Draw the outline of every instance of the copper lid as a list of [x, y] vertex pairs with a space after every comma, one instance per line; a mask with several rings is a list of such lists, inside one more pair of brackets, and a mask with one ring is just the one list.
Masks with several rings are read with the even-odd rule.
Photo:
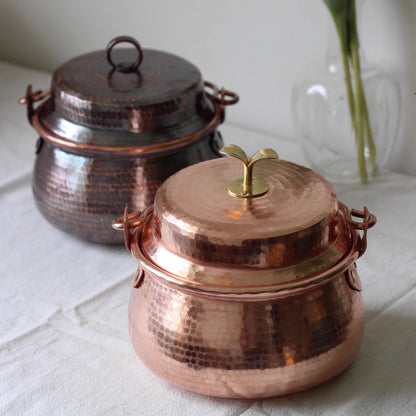
[[[219, 93], [215, 86], [202, 80], [201, 74], [197, 67], [180, 57], [164, 52], [141, 48], [137, 41], [129, 37], [119, 37], [110, 42], [107, 49], [90, 53], [71, 59], [56, 70], [53, 76], [50, 98], [40, 106], [34, 117], [33, 124], [43, 137], [49, 138], [59, 144], [70, 146], [66, 141], [81, 144], [105, 146], [143, 146], [174, 141], [179, 138], [183, 138], [202, 130], [212, 121], [216, 125], [220, 123], [222, 117], [217, 108]], [[135, 46], [128, 48], [114, 48], [116, 43], [127, 42]], [[211, 93], [204, 91], [208, 83]]]
[[[300, 284], [305, 280], [332, 267], [341, 261], [351, 245], [348, 233], [339, 214], [337, 197], [331, 184], [315, 171], [283, 160], [262, 160], [276, 157], [266, 149], [266, 153], [258, 153], [251, 160], [252, 166], [257, 157], [254, 176], [266, 182], [268, 188], [265, 192], [246, 198], [237, 197], [226, 185], [236, 181], [231, 179], [242, 174], [242, 164], [235, 159], [225, 158], [200, 163], [186, 168], [172, 176], [161, 186], [156, 195], [152, 219], [146, 223], [139, 242], [132, 245], [132, 252], [140, 262], [146, 262], [148, 267], [153, 267], [181, 284], [222, 291], [259, 291]], [[239, 158], [233, 151], [229, 155]]]

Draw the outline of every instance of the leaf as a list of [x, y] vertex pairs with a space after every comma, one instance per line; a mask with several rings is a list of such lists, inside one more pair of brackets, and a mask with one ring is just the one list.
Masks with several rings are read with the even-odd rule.
[[268, 159], [279, 159], [278, 155], [274, 150], [269, 148], [265, 148], [258, 151], [253, 155], [250, 161], [249, 165], [252, 165], [257, 162], [261, 160]]
[[323, 0], [335, 20], [342, 19], [347, 19], [350, 11], [351, 6], [354, 0]]
[[354, 6], [355, 4], [355, 0], [323, 0], [329, 11], [332, 16], [339, 38], [341, 44], [342, 52], [349, 55], [350, 51], [350, 25], [349, 27], [351, 13], [355, 10]]
[[248, 158], [246, 154], [243, 149], [236, 145], [230, 144], [232, 145], [227, 145], [223, 147], [220, 151], [221, 154], [223, 154], [236, 158], [240, 160], [246, 165], [248, 164]]

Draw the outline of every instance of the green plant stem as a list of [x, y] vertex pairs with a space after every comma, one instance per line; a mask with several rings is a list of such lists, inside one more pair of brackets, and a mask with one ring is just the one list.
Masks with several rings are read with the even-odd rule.
[[365, 101], [363, 101], [363, 96], [364, 98], [362, 83], [360, 73], [360, 64], [358, 56], [358, 50], [354, 48], [351, 51], [351, 58], [354, 76], [355, 88], [355, 131], [359, 169], [360, 179], [362, 183], [367, 183], [367, 172], [365, 162], [364, 130], [363, 118]]
[[[344, 78], [347, 94], [352, 127], [355, 133], [355, 137], [357, 149], [357, 156], [360, 179], [362, 183], [367, 182], [367, 173], [365, 164], [363, 127], [361, 115], [362, 113], [362, 97], [358, 94], [357, 83], [355, 83], [356, 89], [355, 95], [351, 79], [350, 63], [351, 53], [352, 52], [349, 44], [348, 29], [346, 19], [334, 18], [336, 28], [339, 39], [344, 73]], [[354, 77], [356, 79], [356, 70], [359, 70], [359, 60], [358, 65], [354, 67], [354, 63], [353, 61]]]
[[369, 154], [370, 162], [372, 169], [372, 175], [375, 176], [378, 174], [378, 168], [376, 160], [376, 147], [373, 139], [371, 127], [367, 108], [365, 95], [363, 95], [364, 107], [363, 105], [364, 114], [365, 130], [367, 139], [367, 143], [369, 150]]
[[[376, 149], [372, 134], [368, 111], [361, 74], [361, 67], [359, 53], [359, 42], [357, 25], [355, 0], [351, 0], [350, 12], [348, 17], [349, 31], [349, 35], [350, 57], [353, 69], [355, 89], [356, 99], [360, 101], [360, 109], [356, 108], [356, 118], [360, 118], [362, 124], [361, 128], [363, 132], [363, 139], [367, 145], [369, 154], [369, 159], [373, 175], [377, 174], [376, 155]], [[363, 157], [365, 163], [364, 146], [364, 142], [362, 146]]]
[[365, 135], [366, 143], [368, 148], [370, 165], [372, 169], [372, 174], [377, 175], [376, 153], [376, 149], [372, 134], [364, 90], [363, 84], [361, 76], [361, 68], [358, 48], [352, 47], [351, 52], [351, 58], [353, 67], [354, 75], [354, 80], [356, 87], [356, 94], [361, 102], [360, 117], [362, 120]]
[[[365, 95], [361, 75], [361, 67], [359, 53], [359, 45], [357, 25], [355, 0], [323, 0], [333, 18], [339, 39], [344, 73], [344, 77], [352, 126], [355, 134], [355, 138], [357, 149], [358, 168], [361, 182], [366, 184], [368, 177], [366, 163], [365, 147], [367, 146], [369, 154], [369, 161], [372, 168], [372, 174], [377, 175], [376, 154], [376, 148], [373, 139]], [[352, 80], [351, 69], [353, 76]]]
[[351, 119], [352, 127], [355, 131], [355, 120], [354, 113], [355, 115], [354, 100], [354, 93], [351, 79], [349, 63], [349, 55], [347, 47], [347, 34], [345, 22], [339, 19], [335, 20], [335, 24], [337, 31], [340, 43], [340, 48], [341, 52], [344, 75], [344, 79], [347, 92], [348, 102], [350, 114]]

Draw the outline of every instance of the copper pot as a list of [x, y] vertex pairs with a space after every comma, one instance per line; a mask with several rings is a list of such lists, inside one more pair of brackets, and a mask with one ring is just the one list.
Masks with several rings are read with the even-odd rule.
[[[126, 36], [113, 39], [105, 50], [82, 55], [65, 63], [55, 71], [50, 90], [33, 92], [30, 85], [25, 96], [20, 102], [26, 105], [29, 121], [40, 135], [37, 145], [37, 156], [33, 179], [33, 191], [39, 211], [53, 224], [59, 228], [92, 241], [107, 243], [122, 243], [122, 237], [107, 225], [127, 205], [132, 210], [141, 210], [152, 202], [157, 188], [171, 174], [191, 164], [220, 156], [217, 151], [222, 145], [222, 139], [216, 127], [224, 121], [224, 106], [237, 102], [238, 96], [230, 91], [220, 90], [213, 84], [203, 81], [199, 70], [192, 64], [180, 57], [159, 51], [142, 49], [136, 40]], [[113, 49], [116, 44], [126, 42], [132, 44], [135, 48]], [[44, 100], [35, 110], [34, 102]]]
[[[338, 374], [350, 365], [357, 353], [363, 335], [364, 315], [360, 284], [355, 261], [366, 249], [367, 229], [375, 224], [376, 219], [365, 207], [363, 211], [350, 210], [338, 200], [332, 185], [315, 171], [277, 158], [277, 154], [269, 149], [262, 150], [249, 159], [241, 149], [231, 145], [222, 151], [244, 162], [245, 178], [230, 179], [239, 175], [241, 168], [239, 162], [228, 158], [207, 161], [187, 168], [170, 177], [158, 190], [153, 206], [143, 212], [124, 216], [114, 221], [113, 227], [124, 230], [126, 245], [139, 265], [133, 286], [129, 309], [129, 329], [133, 345], [140, 358], [158, 375], [186, 389], [209, 395], [226, 397], [257, 398], [288, 394], [322, 383]], [[256, 178], [252, 173], [256, 163]]]

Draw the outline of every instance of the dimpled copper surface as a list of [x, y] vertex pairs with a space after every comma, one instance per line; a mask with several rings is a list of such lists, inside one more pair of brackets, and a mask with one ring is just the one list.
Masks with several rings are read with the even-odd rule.
[[[281, 395], [301, 390], [323, 382], [340, 373], [352, 362], [360, 345], [364, 324], [364, 312], [360, 293], [352, 290], [347, 283], [344, 271], [319, 284], [296, 290], [254, 295], [211, 295], [178, 287], [162, 280], [145, 268], [142, 287], [132, 290], [129, 311], [130, 333], [133, 345], [140, 358], [158, 375], [186, 389], [208, 395], [239, 398], [254, 398]], [[353, 263], [347, 271], [356, 268]]]
[[[143, 49], [135, 39], [127, 36], [119, 36], [108, 43], [107, 49], [76, 57], [62, 64], [54, 73], [50, 90], [35, 92], [29, 84], [25, 96], [19, 102], [25, 105], [30, 123], [40, 135], [33, 181], [33, 189], [37, 205], [46, 218], [59, 228], [92, 241], [106, 243], [122, 243], [123, 237], [111, 228], [111, 221], [127, 208], [133, 211], [143, 210], [152, 204], [156, 189], [169, 176], [178, 170], [195, 163], [220, 156], [218, 151], [222, 146], [222, 139], [216, 129], [225, 119], [225, 106], [238, 102], [238, 95], [228, 90], [220, 90], [212, 83], [203, 80], [197, 67], [180, 57], [160, 51]], [[119, 43], [134, 45], [130, 48], [112, 48]]]
[[[227, 158], [192, 166], [172, 176], [160, 188], [155, 199], [153, 220], [148, 223], [141, 238], [141, 248], [149, 259], [161, 268], [172, 273], [197, 280], [213, 281], [212, 277], [219, 274], [217, 281], [225, 285], [233, 286], [227, 279], [226, 267], [233, 276], [235, 267], [251, 270], [268, 270], [295, 278], [322, 271], [342, 258], [350, 244], [348, 236], [344, 231], [343, 222], [338, 213], [338, 205], [334, 189], [322, 176], [307, 168], [282, 160], [267, 160], [260, 163], [255, 168], [254, 174], [268, 181], [270, 188], [265, 195], [249, 199], [237, 198], [228, 194], [225, 185], [228, 179], [241, 174], [240, 162]], [[212, 273], [197, 272], [202, 267], [212, 267]], [[276, 275], [269, 277], [269, 283], [278, 280]], [[262, 284], [259, 274], [251, 274], [256, 279]], [[295, 267], [299, 269], [299, 276], [294, 271]]]
[[212, 139], [220, 143], [223, 141], [216, 131], [198, 141], [176, 151], [151, 157], [121, 158], [113, 157], [99, 158], [73, 154], [60, 149], [44, 140], [41, 146], [36, 160], [33, 178], [33, 190], [37, 206], [46, 219], [62, 230], [94, 242], [121, 244], [124, 240], [123, 236], [111, 228], [111, 222], [128, 204], [129, 210], [142, 210], [152, 203], [157, 189], [164, 180], [175, 172], [191, 164], [218, 156], [213, 147]]
[[[129, 73], [124, 73], [114, 70], [107, 60], [105, 50], [90, 53], [71, 59], [59, 67], [54, 73], [51, 90], [51, 98], [42, 109], [41, 120], [50, 131], [63, 137], [76, 141], [85, 142], [85, 135], [91, 143], [126, 145], [134, 139], [139, 146], [146, 137], [146, 132], [162, 130], [165, 141], [191, 134], [204, 127], [209, 120], [213, 118], [215, 111], [213, 103], [209, 100], [204, 91], [204, 85], [199, 69], [184, 59], [166, 52], [144, 49], [142, 62], [137, 70]], [[114, 49], [115, 60], [123, 62], [134, 62], [137, 52], [131, 49]], [[91, 127], [95, 129], [135, 133], [132, 135], [113, 135], [101, 136], [87, 129], [83, 130], [80, 126]]]

